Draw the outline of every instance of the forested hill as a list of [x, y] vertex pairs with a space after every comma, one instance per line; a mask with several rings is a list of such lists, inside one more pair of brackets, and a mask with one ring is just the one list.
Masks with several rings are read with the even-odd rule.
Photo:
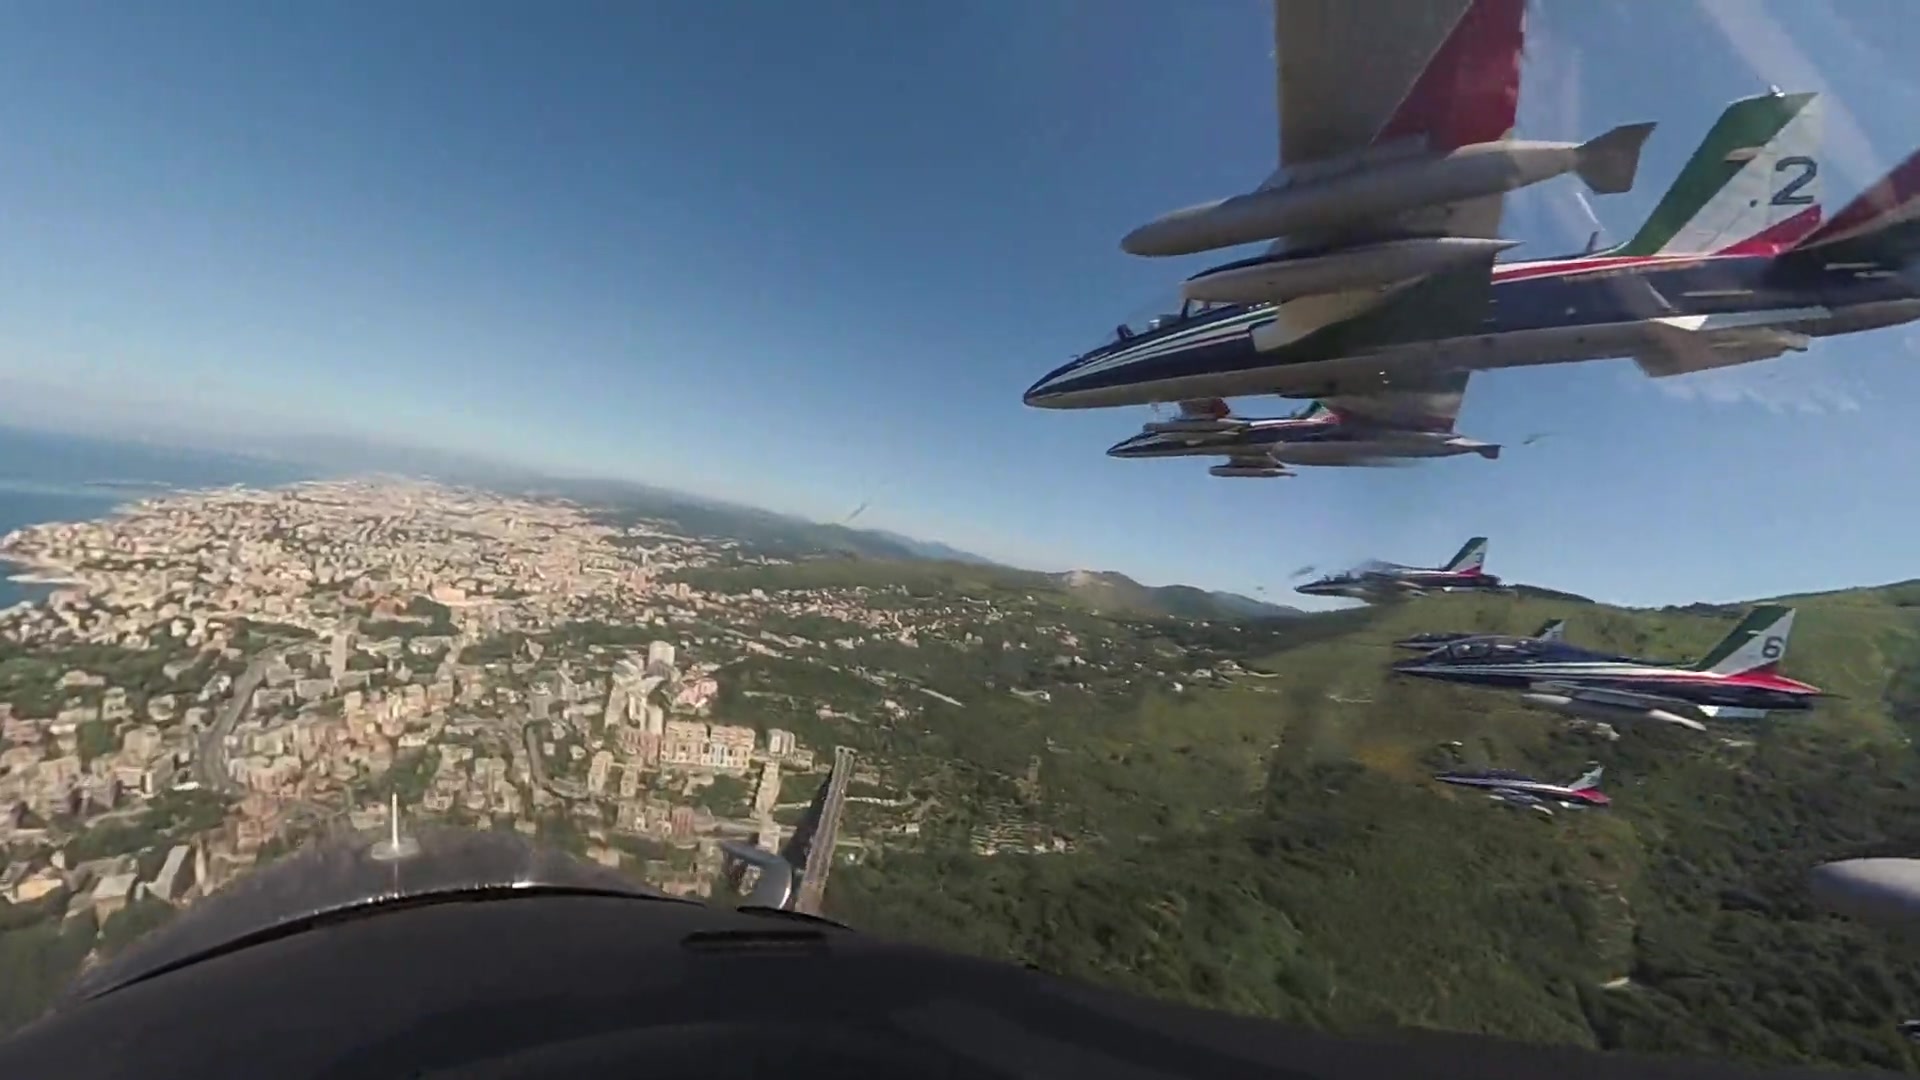
[[[1920, 768], [1908, 741], [1920, 724], [1920, 614], [1908, 585], [1805, 596], [1784, 671], [1840, 695], [1810, 717], [1696, 733], [1656, 724], [1584, 732], [1502, 696], [1387, 676], [1394, 638], [1426, 630], [1532, 631], [1547, 617], [1566, 617], [1571, 642], [1647, 657], [1701, 656], [1732, 625], [1740, 606], [1712, 616], [1523, 597], [1442, 596], [1366, 612], [1291, 620], [1284, 636], [1258, 635], [1234, 677], [1093, 699], [1056, 692], [1051, 703], [973, 718], [957, 710], [924, 738], [966, 745], [982, 798], [931, 807], [927, 836], [965, 836], [965, 829], [931, 827], [941, 814], [965, 820], [998, 798], [997, 828], [1016, 810], [1036, 829], [1067, 837], [1063, 853], [977, 855], [961, 842], [894, 848], [834, 875], [829, 912], [857, 926], [1035, 964], [1047, 970], [1183, 1000], [1355, 1031], [1409, 1024], [1611, 1048], [1914, 1070], [1917, 1059], [1894, 1025], [1920, 1013], [1920, 949], [1812, 909], [1803, 882], [1817, 861], [1869, 854], [1920, 854]], [[1444, 766], [1504, 766], [1566, 781], [1592, 760], [1604, 764], [1613, 810], [1542, 817], [1430, 781]], [[1039, 782], [1016, 791], [1004, 780], [1032, 755]]]
[[1043, 595], [1089, 612], [1120, 618], [1172, 617], [1200, 621], [1238, 621], [1299, 616], [1300, 610], [1233, 593], [1204, 590], [1185, 585], [1147, 586], [1119, 573], [1077, 570], [1054, 574], [986, 563], [945, 560], [900, 560], [853, 558], [812, 558], [793, 562], [753, 563], [676, 571], [674, 578], [699, 587], [727, 591], [749, 588], [776, 589], [825, 589], [900, 586], [924, 596], [952, 595], [983, 599], [998, 595]]

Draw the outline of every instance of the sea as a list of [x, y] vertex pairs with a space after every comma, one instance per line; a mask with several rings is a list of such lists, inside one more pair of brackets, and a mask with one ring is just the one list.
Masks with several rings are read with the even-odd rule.
[[[41, 523], [87, 521], [109, 516], [121, 506], [166, 493], [235, 485], [278, 486], [323, 475], [317, 468], [231, 453], [0, 427], [0, 536], [23, 526]], [[26, 599], [43, 599], [51, 587], [10, 581], [8, 576], [20, 569], [0, 561], [0, 609]]]

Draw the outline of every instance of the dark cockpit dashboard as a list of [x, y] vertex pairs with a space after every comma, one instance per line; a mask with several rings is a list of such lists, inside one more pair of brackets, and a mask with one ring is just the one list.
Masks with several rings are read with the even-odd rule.
[[713, 907], [641, 889], [611, 871], [537, 848], [513, 834], [446, 831], [422, 835], [418, 849], [386, 859], [360, 839], [316, 846], [244, 878], [80, 980], [54, 1010], [0, 1045], [0, 1077], [237, 1077], [300, 1080], [377, 1077], [888, 1077], [933, 1078], [1012, 1077], [1193, 1078], [1574, 1076], [1646, 1078], [1786, 1075], [1709, 1062], [1669, 1061], [1422, 1032], [1351, 1040], [1247, 1017], [1124, 995], [1020, 967], [877, 939], [825, 920], [780, 910]]

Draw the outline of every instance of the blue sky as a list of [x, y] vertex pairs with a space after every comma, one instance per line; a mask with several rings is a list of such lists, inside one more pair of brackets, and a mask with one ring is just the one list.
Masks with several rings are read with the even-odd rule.
[[[341, 431], [492, 455], [561, 471], [633, 477], [832, 520], [872, 499], [860, 522], [939, 539], [1027, 566], [1116, 568], [1143, 579], [1284, 595], [1291, 571], [1376, 556], [1427, 564], [1485, 532], [1495, 572], [1628, 603], [1726, 599], [1920, 575], [1914, 555], [1919, 335], [1896, 330], [1822, 343], [1805, 355], [1655, 386], [1624, 361], [1496, 373], [1477, 379], [1460, 424], [1465, 434], [1517, 444], [1497, 463], [1462, 458], [1404, 470], [1319, 470], [1279, 483], [1212, 481], [1196, 463], [1110, 461], [1102, 449], [1139, 425], [1144, 409], [1051, 413], [1021, 406], [1024, 387], [1211, 260], [1136, 260], [1117, 250], [1124, 231], [1166, 209], [1244, 189], [1271, 171], [1277, 150], [1269, 22], [1265, 0], [1173, 5], [1138, 0], [534, 5], [426, 0], [403, 5], [28, 5], [0, 11], [0, 134], [10, 149], [0, 180], [0, 392], [14, 413], [120, 425], [132, 414], [203, 428]], [[1635, 193], [1593, 201], [1612, 237], [1631, 232], [1725, 102], [1774, 84], [1827, 91], [1830, 208], [1920, 143], [1920, 30], [1903, 0], [1713, 0], [1671, 5], [1544, 0], [1533, 15], [1522, 134], [1583, 139], [1621, 121], [1659, 119]], [[1558, 180], [1510, 201], [1507, 232], [1537, 256], [1579, 245], [1589, 226]]]

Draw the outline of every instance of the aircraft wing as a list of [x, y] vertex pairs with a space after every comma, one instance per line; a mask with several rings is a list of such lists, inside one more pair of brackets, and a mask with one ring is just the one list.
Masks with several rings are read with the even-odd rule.
[[1396, 382], [1375, 393], [1334, 396], [1322, 399], [1326, 406], [1345, 417], [1368, 425], [1403, 430], [1444, 432], [1453, 430], [1470, 378], [1470, 371], [1444, 372], [1427, 379]]
[[1267, 453], [1242, 449], [1224, 450], [1225, 465], [1236, 468], [1279, 469], [1283, 475], [1291, 476], [1295, 475], [1285, 464]]
[[1689, 715], [1700, 715], [1700, 708], [1692, 702], [1683, 699], [1652, 693], [1550, 681], [1532, 683], [1533, 690], [1563, 695], [1575, 701], [1598, 705], [1647, 710], [1657, 709], [1672, 713], [1683, 713]]
[[[1296, 178], [1331, 174], [1359, 163], [1421, 153], [1438, 153], [1511, 136], [1517, 115], [1525, 0], [1307, 0], [1274, 0], [1280, 168], [1263, 186], [1278, 186]], [[1438, 207], [1409, 217], [1373, 223], [1364, 236], [1336, 235], [1291, 238], [1288, 247], [1412, 235], [1494, 238], [1498, 231], [1502, 201], [1496, 196]]]
[[1608, 688], [1599, 688], [1576, 683], [1544, 680], [1532, 683], [1530, 688], [1538, 692], [1561, 694], [1576, 700], [1594, 704], [1636, 708], [1654, 708], [1686, 703], [1660, 695]]

